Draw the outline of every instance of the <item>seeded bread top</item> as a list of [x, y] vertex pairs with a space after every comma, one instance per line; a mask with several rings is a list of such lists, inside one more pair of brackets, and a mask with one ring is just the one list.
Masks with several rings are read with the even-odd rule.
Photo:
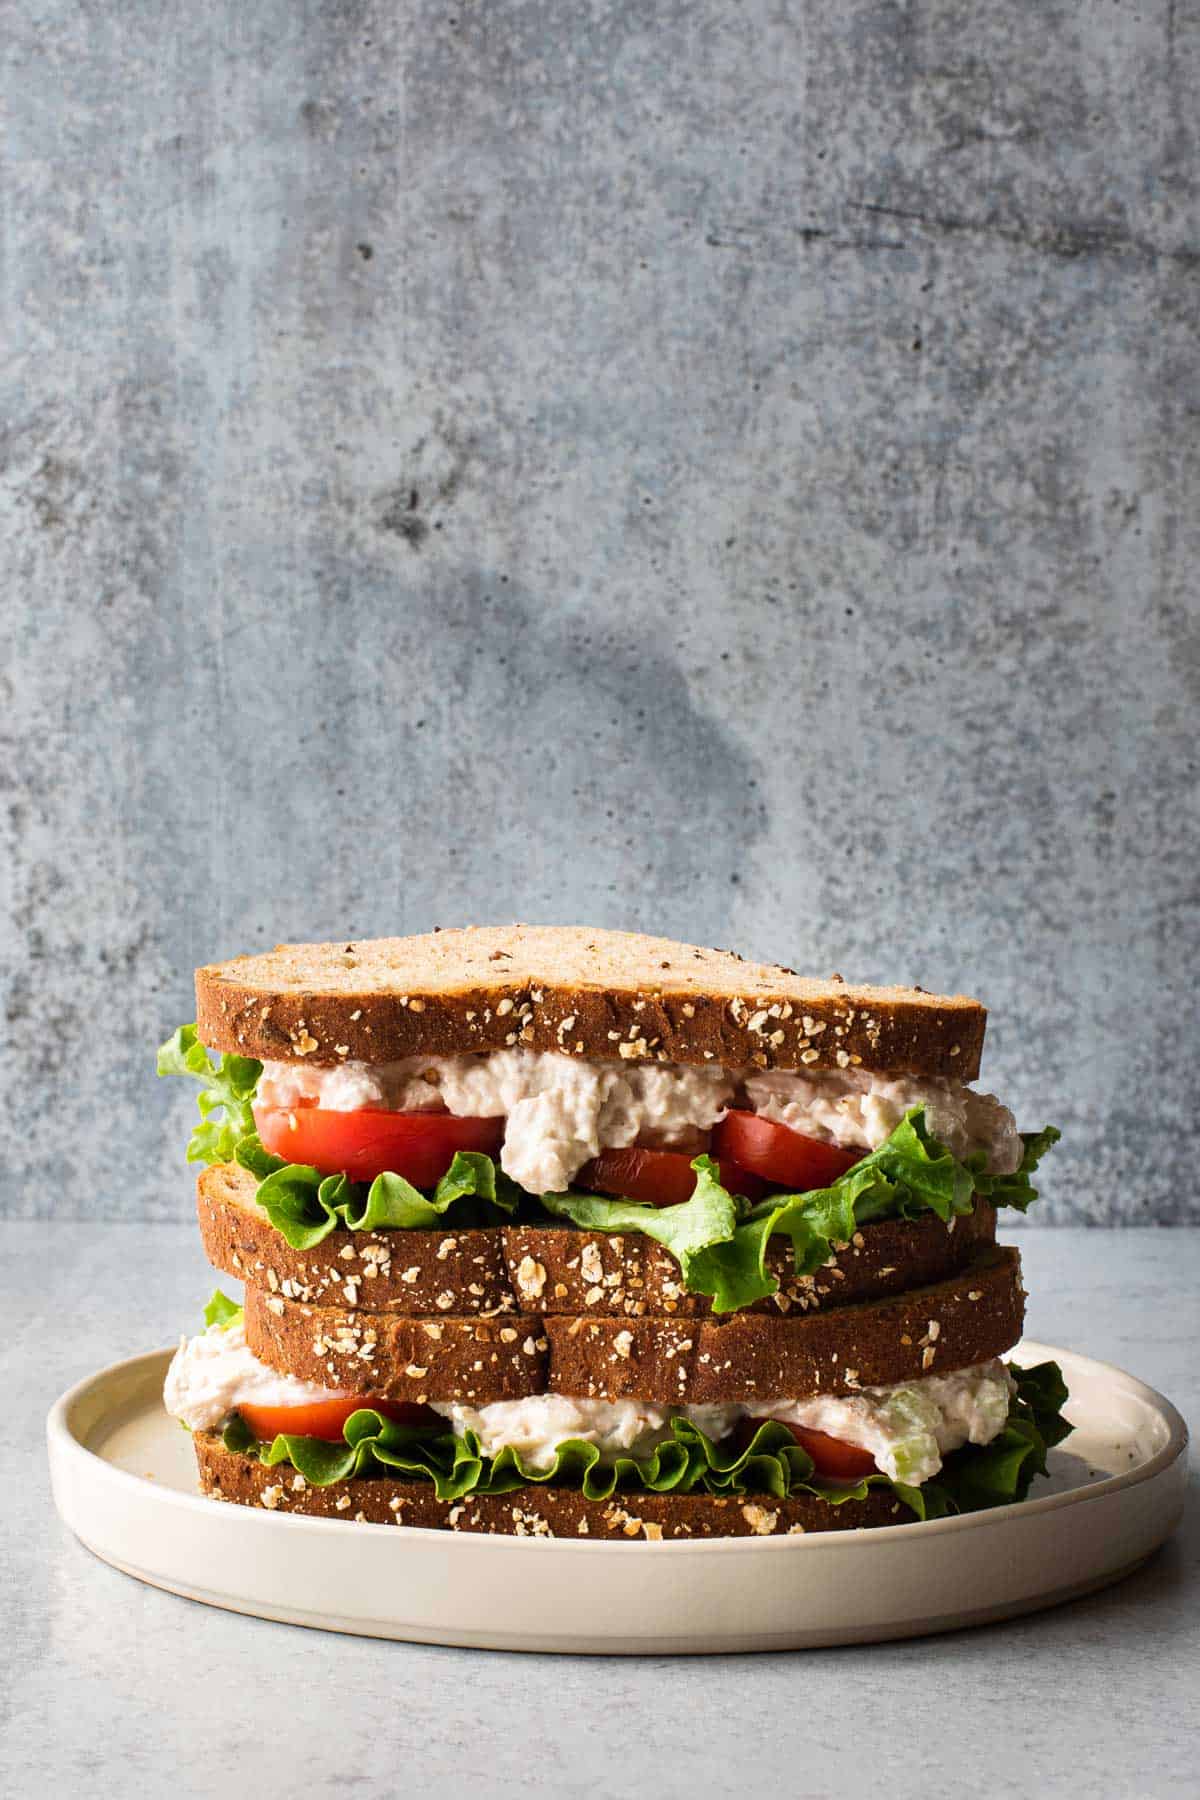
[[200, 968], [195, 975], [199, 1037], [212, 1048], [268, 1060], [307, 1060], [322, 1066], [353, 1059], [378, 1064], [411, 1055], [468, 1053], [520, 1046], [600, 1059], [647, 1060], [816, 1071], [851, 1068], [972, 1080], [978, 1073], [987, 1012], [974, 998], [932, 995], [919, 988], [852, 986], [838, 976], [814, 981], [781, 966], [746, 962], [733, 953], [615, 930], [516, 926], [452, 929], [405, 938], [279, 946], [273, 951]]

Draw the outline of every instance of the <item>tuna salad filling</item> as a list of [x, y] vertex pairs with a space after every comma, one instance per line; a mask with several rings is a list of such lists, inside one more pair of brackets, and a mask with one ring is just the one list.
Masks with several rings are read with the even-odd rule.
[[695, 1149], [696, 1134], [710, 1132], [732, 1107], [745, 1110], [823, 1143], [865, 1150], [879, 1148], [911, 1108], [924, 1105], [932, 1133], [960, 1159], [982, 1150], [991, 1173], [1011, 1174], [1021, 1162], [1021, 1143], [1013, 1115], [995, 1097], [943, 1079], [876, 1075], [858, 1068], [810, 1075], [783, 1071], [731, 1070], [715, 1065], [604, 1062], [520, 1048], [466, 1056], [424, 1056], [380, 1066], [351, 1062], [327, 1068], [298, 1062], [264, 1062], [255, 1100], [255, 1111], [313, 1106], [335, 1112], [447, 1113], [460, 1118], [504, 1119], [499, 1165], [524, 1190], [536, 1194], [567, 1189], [587, 1163], [609, 1148], [686, 1146]]
[[890, 1387], [865, 1388], [854, 1394], [691, 1406], [662, 1406], [635, 1400], [610, 1401], [548, 1394], [476, 1408], [458, 1403], [436, 1404], [433, 1409], [450, 1421], [457, 1437], [473, 1430], [486, 1454], [495, 1455], [506, 1447], [514, 1448], [531, 1467], [545, 1470], [553, 1465], [560, 1443], [571, 1438], [594, 1443], [606, 1463], [623, 1454], [642, 1458], [671, 1436], [671, 1420], [683, 1417], [721, 1444], [747, 1422], [771, 1420], [819, 1433], [871, 1453], [876, 1468], [895, 1480], [919, 1486], [939, 1472], [944, 1456], [966, 1444], [988, 1445], [1004, 1429], [1015, 1384], [1000, 1358], [973, 1367]]
[[[624, 1457], [641, 1460], [674, 1438], [673, 1420], [685, 1420], [720, 1445], [751, 1424], [768, 1421], [820, 1434], [869, 1453], [875, 1468], [893, 1480], [919, 1487], [938, 1473], [946, 1456], [965, 1445], [988, 1445], [1004, 1430], [1016, 1384], [1000, 1358], [967, 1368], [890, 1387], [864, 1388], [852, 1394], [689, 1406], [544, 1394], [480, 1406], [434, 1402], [428, 1410], [445, 1422], [458, 1440], [472, 1433], [483, 1456], [494, 1459], [508, 1448], [532, 1471], [553, 1469], [566, 1442], [594, 1445], [604, 1466]], [[240, 1316], [182, 1341], [167, 1373], [163, 1399], [168, 1412], [192, 1430], [215, 1430], [243, 1410], [298, 1410], [352, 1397], [352, 1390], [334, 1390], [282, 1375], [261, 1362], [248, 1347]], [[359, 1405], [370, 1408], [370, 1396], [359, 1396]]]

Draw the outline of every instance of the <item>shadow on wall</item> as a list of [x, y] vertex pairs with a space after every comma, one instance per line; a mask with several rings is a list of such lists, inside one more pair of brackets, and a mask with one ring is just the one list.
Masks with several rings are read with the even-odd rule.
[[[543, 916], [651, 926], [683, 935], [720, 933], [767, 824], [754, 759], [711, 712], [676, 660], [666, 623], [633, 637], [618, 621], [538, 604], [504, 574], [455, 572], [452, 582], [422, 562], [419, 602], [390, 572], [359, 562], [326, 563], [318, 574], [315, 616], [345, 620], [345, 628], [322, 632], [312, 691], [339, 695], [337, 707], [318, 709], [298, 738], [279, 721], [261, 720], [278, 752], [271, 779], [307, 797], [291, 823], [290, 851], [326, 867], [332, 850], [341, 858], [339, 891], [307, 896], [305, 926], [338, 935], [351, 919], [359, 935], [475, 919]], [[262, 642], [247, 660], [276, 666], [288, 647], [269, 643], [275, 630], [294, 640], [297, 621], [261, 621]], [[382, 769], [403, 821], [393, 833], [378, 829]], [[422, 515], [398, 492], [390, 501], [403, 532]], [[257, 709], [290, 704], [287, 692], [257, 697]], [[355, 868], [364, 831], [369, 841], [371, 868]], [[251, 817], [267, 802], [251, 797]]]

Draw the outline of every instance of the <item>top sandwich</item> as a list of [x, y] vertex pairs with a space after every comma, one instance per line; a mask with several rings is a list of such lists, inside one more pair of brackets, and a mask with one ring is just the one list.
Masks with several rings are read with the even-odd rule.
[[[623, 933], [512, 926], [352, 944], [290, 946], [197, 971], [197, 1020], [162, 1047], [159, 1070], [199, 1079], [201, 1116], [188, 1157], [203, 1164], [198, 1207], [209, 1260], [247, 1285], [245, 1313], [222, 1301], [206, 1334], [181, 1350], [168, 1385], [172, 1410], [194, 1429], [205, 1486], [230, 1498], [324, 1510], [488, 1530], [513, 1528], [487, 1507], [533, 1483], [555, 1490], [554, 1529], [590, 1530], [586, 1502], [635, 1492], [672, 1534], [745, 1529], [719, 1509], [730, 1494], [778, 1500], [772, 1529], [883, 1522], [901, 1501], [911, 1514], [1019, 1497], [1060, 1430], [1055, 1379], [1015, 1377], [996, 1359], [1020, 1337], [1023, 1302], [1017, 1254], [994, 1247], [995, 1207], [1029, 1205], [1036, 1163], [1057, 1133], [1023, 1134], [997, 1099], [974, 1091], [987, 1014], [974, 999], [810, 980], [722, 952]], [[269, 1474], [281, 1460], [298, 1471], [285, 1489]], [[332, 1449], [315, 1419], [335, 1420]]]
[[[306, 1222], [429, 1224], [469, 1199], [511, 1214], [520, 1192], [560, 1219], [644, 1230], [677, 1251], [687, 1282], [703, 1280], [697, 1252], [733, 1233], [730, 1195], [763, 1205], [774, 1189], [795, 1196], [829, 1191], [868, 1152], [887, 1150], [888, 1168], [854, 1173], [858, 1219], [930, 1205], [930, 1172], [899, 1165], [928, 1162], [923, 1134], [953, 1154], [937, 1171], [952, 1211], [976, 1194], [1021, 1206], [1032, 1197], [1030, 1151], [1007, 1108], [968, 1087], [977, 1070], [987, 1014], [975, 999], [805, 980], [782, 968], [747, 963], [732, 954], [619, 932], [516, 927], [455, 930], [361, 944], [290, 946], [198, 970], [196, 1036], [166, 1049], [164, 1066], [206, 1077], [205, 1045], [224, 1053], [222, 1092], [245, 1090], [238, 1110], [195, 1134], [193, 1159], [238, 1162], [262, 1179], [264, 1155], [361, 1183], [396, 1174], [424, 1194], [448, 1175], [455, 1151], [463, 1153], [452, 1186], [428, 1205], [388, 1184], [366, 1201], [285, 1175], [266, 1182], [258, 1201], [297, 1247]], [[627, 1218], [583, 1198], [590, 1193], [670, 1209], [669, 1214]], [[792, 1235], [819, 1210], [809, 1200], [764, 1235]], [[724, 1311], [728, 1283], [711, 1267], [712, 1292]], [[201, 1110], [221, 1106], [215, 1089]], [[918, 1123], [891, 1138], [914, 1112]]]

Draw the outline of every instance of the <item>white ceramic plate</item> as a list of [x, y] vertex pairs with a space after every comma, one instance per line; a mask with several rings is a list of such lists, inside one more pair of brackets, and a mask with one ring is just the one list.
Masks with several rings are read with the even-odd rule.
[[914, 1636], [991, 1621], [1059, 1603], [1110, 1583], [1140, 1564], [1169, 1535], [1181, 1515], [1186, 1471], [1187, 1430], [1177, 1411], [1155, 1391], [1113, 1366], [1028, 1341], [1012, 1352], [1019, 1363], [1058, 1360], [1070, 1388], [1074, 1434], [1051, 1455], [1052, 1473], [1023, 1504], [947, 1520], [789, 1537], [653, 1543], [494, 1537], [286, 1516], [201, 1498], [189, 1436], [161, 1410], [161, 1386], [170, 1351], [151, 1353], [111, 1366], [79, 1384], [57, 1401], [48, 1418], [49, 1457], [56, 1505], [64, 1521], [96, 1555], [129, 1575], [195, 1600], [290, 1623], [380, 1637], [488, 1648], [586, 1653], [695, 1653], [799, 1648]]

